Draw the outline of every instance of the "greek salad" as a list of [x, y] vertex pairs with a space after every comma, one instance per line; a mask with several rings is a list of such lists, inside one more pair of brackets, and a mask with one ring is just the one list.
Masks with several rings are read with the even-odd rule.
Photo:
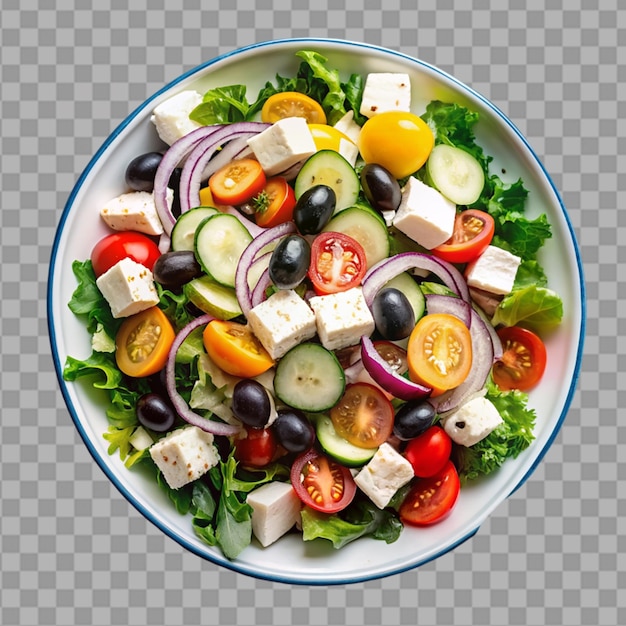
[[432, 101], [418, 114], [412, 110], [410, 75], [393, 73], [341, 76], [320, 53], [303, 49], [295, 77], [274, 76], [250, 103], [244, 85], [228, 85], [201, 93], [188, 89], [157, 105], [151, 118], [164, 149], [136, 156], [127, 166], [123, 192], [100, 209], [110, 233], [95, 244], [90, 258], [73, 261], [77, 285], [69, 305], [92, 336], [92, 353], [86, 358], [67, 357], [63, 374], [67, 382], [81, 379], [108, 394], [108, 450], [133, 471], [140, 467], [151, 474], [181, 514], [189, 515], [197, 537], [233, 560], [254, 540], [267, 547], [287, 533], [300, 532], [304, 541], [325, 540], [337, 548], [364, 536], [393, 543], [405, 527], [435, 524], [453, 512], [462, 486], [491, 473], [531, 444], [536, 416], [526, 395], [541, 379], [548, 359], [543, 339], [562, 321], [562, 300], [549, 286], [538, 252], [552, 233], [546, 215], [530, 218], [524, 213], [528, 192], [521, 179], [509, 184], [489, 168], [492, 160], [475, 139], [480, 115], [455, 102]]

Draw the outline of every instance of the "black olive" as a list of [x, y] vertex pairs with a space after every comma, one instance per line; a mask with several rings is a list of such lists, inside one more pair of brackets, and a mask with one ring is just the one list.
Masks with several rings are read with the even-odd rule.
[[134, 158], [127, 167], [125, 177], [127, 185], [134, 191], [143, 191], [152, 192], [154, 185], [154, 181], [157, 169], [163, 157], [162, 153], [156, 152], [149, 152]]
[[402, 440], [408, 440], [417, 437], [428, 429], [433, 423], [436, 416], [436, 412], [434, 408], [429, 402], [420, 400], [408, 402], [399, 408], [395, 416], [394, 423], [393, 434]]
[[306, 276], [309, 268], [311, 256], [311, 250], [310, 245], [307, 240], [298, 235], [289, 235], [281, 240], [273, 251], [269, 264], [269, 275], [273, 283], [280, 289], [292, 289], [299, 285]]
[[335, 210], [336, 204], [336, 195], [334, 190], [330, 187], [326, 185], [317, 185], [310, 188], [303, 193], [298, 200], [294, 209], [293, 215], [293, 219], [300, 233], [304, 235], [311, 234], [316, 234], [320, 232], [330, 220]]
[[389, 287], [381, 290], [376, 296], [372, 305], [372, 314], [378, 331], [386, 340], [395, 341], [406, 338], [411, 332], [415, 326], [415, 313], [408, 299], [405, 294], [396, 288]]
[[193, 251], [185, 250], [167, 252], [161, 255], [156, 261], [153, 268], [154, 279], [163, 286], [167, 288], [178, 287], [201, 275], [203, 273]]
[[137, 417], [140, 424], [145, 427], [156, 432], [165, 432], [171, 429], [176, 419], [176, 413], [169, 403], [161, 396], [155, 393], [149, 393], [140, 397], [137, 403], [136, 410]]
[[401, 200], [401, 189], [399, 183], [387, 169], [380, 165], [375, 163], [370, 163], [365, 165], [361, 171], [360, 176], [361, 184], [366, 197], [374, 209], [380, 212], [387, 211], [396, 211], [400, 204]]
[[231, 407], [234, 415], [243, 423], [248, 426], [255, 428], [263, 428], [268, 422], [272, 412], [273, 407], [268, 392], [258, 381], [251, 379], [241, 379], [235, 386], [233, 390], [232, 403]]
[[278, 416], [272, 426], [279, 442], [288, 452], [297, 453], [303, 452], [311, 448], [315, 440], [315, 430], [303, 412], [296, 409], [282, 409], [278, 411]]

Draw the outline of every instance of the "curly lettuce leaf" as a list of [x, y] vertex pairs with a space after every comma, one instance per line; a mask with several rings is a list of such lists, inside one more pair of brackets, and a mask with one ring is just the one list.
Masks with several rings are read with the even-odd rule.
[[74, 381], [83, 377], [93, 377], [93, 386], [98, 389], [115, 389], [121, 384], [123, 376], [118, 368], [113, 355], [108, 353], [94, 351], [87, 359], [81, 360], [68, 356], [63, 370], [63, 378], [67, 381]]

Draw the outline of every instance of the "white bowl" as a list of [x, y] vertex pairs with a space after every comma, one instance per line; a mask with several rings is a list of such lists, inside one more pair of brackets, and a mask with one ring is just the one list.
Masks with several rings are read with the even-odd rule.
[[[403, 54], [362, 43], [321, 39], [297, 39], [260, 43], [223, 55], [191, 70], [156, 93], [132, 113], [113, 132], [83, 171], [65, 206], [54, 242], [49, 278], [48, 311], [51, 346], [61, 390], [77, 428], [95, 460], [120, 492], [150, 521], [185, 548], [210, 561], [242, 573], [269, 580], [303, 584], [342, 584], [378, 578], [414, 568], [442, 555], [473, 536], [490, 513], [531, 475], [552, 443], [563, 422], [576, 387], [584, 335], [584, 287], [582, 267], [574, 233], [565, 208], [548, 174], [520, 132], [494, 105], [443, 71]], [[529, 191], [528, 212], [532, 217], [546, 211], [554, 233], [540, 254], [551, 285], [563, 298], [564, 318], [559, 330], [547, 342], [549, 366], [542, 382], [530, 395], [530, 402], [537, 412], [536, 441], [515, 460], [508, 460], [496, 474], [463, 488], [454, 512], [442, 522], [429, 528], [406, 528], [397, 542], [391, 544], [363, 538], [337, 551], [322, 541], [304, 543], [298, 535], [287, 536], [265, 550], [254, 542], [233, 562], [198, 540], [192, 530], [190, 517], [179, 515], [154, 482], [135, 472], [127, 470], [117, 456], [109, 456], [103, 434], [107, 428], [104, 398], [85, 385], [63, 381], [62, 371], [67, 355], [83, 358], [91, 353], [89, 337], [83, 325], [66, 307], [76, 285], [71, 262], [89, 258], [94, 243], [107, 233], [99, 216], [99, 207], [107, 200], [123, 192], [124, 174], [128, 162], [139, 154], [161, 147], [149, 118], [157, 104], [183, 89], [194, 88], [202, 93], [209, 88], [238, 83], [246, 84], [251, 100], [267, 80], [294, 74], [300, 62], [294, 53], [302, 49], [315, 49], [327, 57], [346, 79], [352, 72], [390, 71], [410, 74], [413, 108], [420, 114], [431, 99], [455, 101], [480, 113], [475, 135], [488, 154], [494, 155], [493, 170], [512, 182], [520, 176]]]

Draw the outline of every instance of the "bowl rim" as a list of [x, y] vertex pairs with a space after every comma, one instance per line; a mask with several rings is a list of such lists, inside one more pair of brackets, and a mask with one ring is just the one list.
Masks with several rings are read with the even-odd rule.
[[118, 479], [111, 466], [100, 457], [86, 432], [71, 398], [67, 384], [63, 377], [63, 366], [56, 343], [55, 316], [53, 306], [56, 261], [64, 228], [76, 198], [91, 171], [107, 149], [133, 120], [161, 95], [187, 79], [233, 57], [270, 47], [300, 44], [304, 46], [328, 45], [369, 50], [412, 63], [452, 83], [478, 100], [498, 117], [500, 121], [508, 126], [522, 143], [554, 193], [570, 236], [577, 268], [581, 301], [581, 315], [577, 351], [569, 389], [558, 420], [542, 448], [535, 452], [534, 461], [504, 499], [522, 487], [539, 465], [560, 431], [578, 386], [584, 345], [586, 322], [586, 292], [582, 260], [574, 229], [562, 199], [551, 177], [526, 139], [509, 118], [495, 105], [475, 90], [440, 68], [411, 55], [378, 45], [339, 38], [299, 37], [274, 39], [249, 44], [216, 56], [188, 70], [159, 89], [126, 116], [109, 135], [88, 162], [72, 188], [59, 219], [51, 251], [48, 275], [47, 302], [47, 322], [54, 367], [65, 404], [82, 439], [96, 463], [126, 500], [146, 519], [185, 549], [202, 558], [241, 574], [274, 582], [315, 586], [359, 583], [398, 574], [415, 569], [446, 554], [473, 537], [480, 528], [481, 521], [453, 544], [445, 546], [435, 554], [418, 561], [362, 574], [343, 575], [340, 579], [332, 578], [328, 574], [309, 578], [299, 575], [259, 572], [252, 566], [235, 560], [231, 561], [219, 555], [202, 551], [147, 510]]

